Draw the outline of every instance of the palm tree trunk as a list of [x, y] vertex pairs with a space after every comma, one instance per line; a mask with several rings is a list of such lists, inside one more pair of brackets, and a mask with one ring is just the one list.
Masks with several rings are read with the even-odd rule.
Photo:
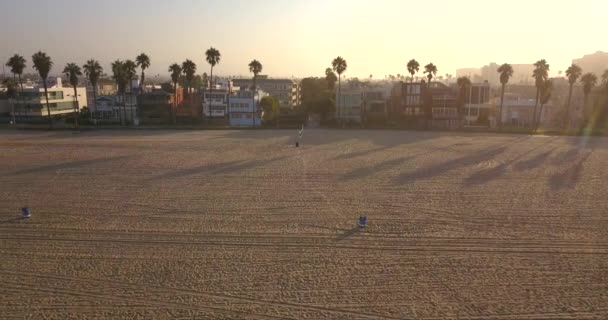
[[254, 74], [253, 82], [252, 99], [252, 119], [254, 129], [255, 127], [255, 98], [256, 84], [257, 86], [256, 80], [256, 76], [258, 76]]
[[141, 76], [141, 80], [139, 93], [139, 97], [137, 105], [137, 114], [139, 118], [141, 114], [139, 106], [140, 105], [139, 101], [140, 102], [143, 95], [144, 90], [144, 86], [145, 74], [143, 69], [142, 68]]
[[569, 129], [570, 117], [570, 108], [572, 92], [573, 88], [573, 84], [570, 84], [568, 97], [566, 111], [564, 123], [564, 127], [566, 128], [567, 126]]
[[51, 116], [48, 97], [48, 92], [46, 79], [43, 79], [43, 81], [45, 96], [47, 109], [47, 113], [49, 120], [49, 129], [52, 129], [53, 127], [53, 122]]
[[126, 114], [126, 93], [124, 92], [122, 93], [123, 107], [123, 118], [124, 122], [123, 124], [125, 127], [127, 123]]
[[[211, 116], [211, 105], [213, 98], [212, 99], [213, 83], [213, 66], [212, 64], [210, 72], [209, 85], [209, 91], [210, 93], [209, 98], [209, 103], [208, 101], [209, 107], [209, 113]], [[204, 93], [203, 95], [203, 101], [204, 99]]]
[[537, 109], [539, 101], [540, 92], [540, 88], [537, 88], [536, 95], [534, 111], [533, 118], [533, 126], [535, 126], [537, 122]]
[[502, 84], [501, 95], [501, 100], [500, 104], [499, 115], [497, 118], [499, 122], [498, 124], [499, 130], [502, 129], [503, 121], [503, 106], [504, 100], [505, 84]]
[[94, 111], [96, 114], [97, 110], [96, 100], [97, 96], [97, 92], [96, 83], [93, 87], [94, 103], [93, 102], [94, 107]]
[[538, 127], [539, 128], [542, 116], [543, 109], [545, 104], [541, 103], [540, 110], [536, 124], [535, 131], [538, 131]]
[[75, 129], [78, 129], [79, 127], [79, 122], [78, 124], [79, 118], [79, 112], [77, 96], [77, 89], [76, 85], [73, 86], [74, 92], [74, 97], [73, 106], [75, 113]]
[[337, 101], [337, 108], [338, 120], [340, 123], [342, 119], [341, 118], [341, 74], [339, 74], [339, 85]]
[[171, 112], [171, 116], [173, 124], [176, 124], [176, 114], [178, 105], [177, 102], [177, 87], [178, 83], [176, 81], [174, 84], [174, 92], [175, 90], [174, 99], [174, 107]]
[[23, 95], [23, 85], [22, 81], [21, 74], [18, 74], [18, 75], [20, 86], [21, 91], [20, 96], [22, 100], [22, 105], [20, 107], [20, 114], [22, 114], [23, 104], [25, 104], [25, 97]]

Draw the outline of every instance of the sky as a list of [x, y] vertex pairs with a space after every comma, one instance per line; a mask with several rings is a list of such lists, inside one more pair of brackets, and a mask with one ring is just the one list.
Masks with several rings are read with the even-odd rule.
[[213, 46], [221, 52], [221, 62], [213, 69], [216, 75], [249, 76], [248, 63], [257, 58], [263, 65], [263, 73], [273, 77], [323, 76], [325, 68], [330, 67], [333, 57], [342, 56], [348, 62], [347, 77], [382, 78], [389, 74], [405, 74], [407, 61], [414, 58], [423, 66], [430, 62], [436, 64], [440, 75], [454, 74], [457, 68], [480, 67], [491, 62], [516, 64], [531, 63], [544, 58], [550, 63], [552, 76], [567, 68], [574, 58], [599, 51], [608, 51], [608, 1], [604, 0], [435, 0], [431, 1], [383, 0], [154, 0], [22, 0], [16, 1], [0, 0], [0, 61], [6, 62], [11, 55], [19, 53], [28, 59], [27, 72], [32, 72], [31, 55], [39, 50], [45, 51], [54, 61], [53, 73], [58, 74], [68, 62], [83, 64], [87, 59], [94, 58], [100, 61], [106, 72], [110, 73], [110, 62], [117, 59], [132, 59], [143, 51], [152, 58], [148, 78], [157, 75], [168, 76], [168, 65], [190, 59], [197, 64], [199, 73], [208, 72], [210, 67], [204, 60], [204, 51]]

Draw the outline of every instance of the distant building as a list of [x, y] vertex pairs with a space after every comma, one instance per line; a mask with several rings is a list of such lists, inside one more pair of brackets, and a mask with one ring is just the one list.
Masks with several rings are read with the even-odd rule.
[[[456, 77], [468, 77], [473, 82], [482, 82], [487, 81], [492, 87], [500, 86], [500, 75], [497, 71], [501, 64], [494, 63], [490, 63], [480, 68], [462, 68], [456, 70]], [[535, 84], [532, 75], [534, 68], [533, 64], [511, 64], [514, 72], [512, 77], [509, 81], [510, 84]]]
[[463, 117], [466, 125], [495, 126], [495, 105], [490, 103], [491, 98], [490, 95], [490, 86], [488, 82], [481, 83], [472, 83], [467, 89], [464, 98]]
[[261, 117], [260, 102], [263, 97], [268, 96], [266, 92], [259, 90], [254, 91], [248, 90], [239, 90], [230, 96], [228, 109], [229, 115], [229, 124], [232, 126], [261, 126]]
[[[290, 79], [272, 79], [265, 76], [261, 75], [256, 79], [257, 88], [276, 98], [279, 102], [281, 108], [289, 108], [291, 109], [300, 104], [300, 88], [297, 82]], [[251, 88], [253, 84], [253, 80], [251, 78], [247, 79], [234, 79], [232, 82], [234, 86], [238, 87], [242, 90], [247, 90]]]
[[[74, 89], [71, 87], [64, 87], [60, 77], [54, 82], [56, 84], [48, 88], [49, 109], [51, 116], [60, 116], [75, 113], [88, 106], [86, 87], [76, 87], [76, 97], [74, 97]], [[25, 88], [20, 99], [15, 100], [15, 112], [17, 115], [31, 117], [48, 117], [45, 94], [43, 86], [36, 86], [32, 88]]]
[[215, 88], [212, 90], [206, 89], [203, 93], [203, 100], [202, 98], [203, 110], [204, 116], [210, 118], [223, 118], [227, 117], [228, 113], [229, 89], [225, 88]]
[[[534, 111], [536, 103], [535, 99], [525, 98], [521, 97], [521, 95], [510, 93], [505, 93], [502, 112], [502, 123], [506, 125], [521, 127], [529, 127], [533, 125]], [[492, 103], [500, 107], [500, 98], [495, 98]]]
[[356, 123], [362, 123], [363, 95], [362, 88], [343, 88], [340, 90], [336, 90], [336, 107], [335, 118], [338, 122], [343, 123], [353, 122]]
[[422, 82], [401, 82], [395, 83], [391, 93], [391, 105], [389, 115], [392, 121], [408, 126], [420, 126], [428, 124], [432, 127], [437, 128], [458, 128], [460, 121], [458, 117], [458, 92], [453, 88], [439, 82], [432, 82], [428, 88], [424, 81]]
[[600, 51], [592, 54], [585, 55], [581, 58], [577, 59], [573, 59], [572, 63], [577, 65], [583, 69], [583, 73], [591, 72], [595, 74], [599, 77], [602, 75], [605, 70], [608, 70], [608, 53]]

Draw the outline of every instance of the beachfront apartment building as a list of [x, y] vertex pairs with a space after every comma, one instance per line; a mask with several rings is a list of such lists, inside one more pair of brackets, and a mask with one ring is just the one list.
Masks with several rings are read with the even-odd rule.
[[253, 126], [257, 127], [261, 126], [261, 114], [260, 105], [261, 99], [269, 94], [261, 90], [240, 90], [235, 92], [230, 96], [228, 109], [229, 115], [229, 122], [230, 126]]
[[[280, 107], [292, 109], [300, 104], [300, 86], [296, 81], [284, 78], [269, 78], [264, 75], [258, 75], [256, 82], [257, 88], [276, 98], [279, 102]], [[253, 81], [250, 77], [246, 79], [233, 79], [232, 82], [235, 87], [239, 87], [242, 91], [244, 89], [247, 90], [253, 86]]]
[[419, 127], [429, 125], [435, 128], [458, 128], [460, 121], [458, 117], [458, 93], [455, 89], [440, 82], [431, 82], [429, 87], [424, 81], [418, 82], [405, 82], [401, 81], [394, 84], [391, 93], [389, 113], [391, 122], [399, 123], [406, 126]]
[[[61, 78], [51, 81], [55, 84], [47, 88], [48, 96], [48, 107], [51, 117], [62, 116], [79, 112], [88, 105], [87, 96], [87, 91], [85, 87], [77, 87], [75, 96], [73, 87], [63, 86]], [[15, 113], [20, 116], [33, 117], [48, 117], [46, 99], [43, 85], [37, 85], [31, 88], [25, 88], [19, 99], [15, 99]]]
[[491, 101], [491, 90], [489, 82], [485, 81], [481, 83], [473, 83], [465, 89], [464, 96], [464, 104], [462, 112], [465, 125], [474, 126], [485, 126], [494, 127], [496, 124], [496, 107]]
[[363, 93], [361, 88], [343, 88], [340, 90], [336, 90], [336, 104], [335, 119], [340, 123], [355, 123], [360, 124], [362, 121], [362, 114], [364, 106]]
[[223, 118], [227, 117], [228, 113], [228, 103], [230, 99], [230, 89], [226, 88], [213, 88], [213, 90], [208, 89], [204, 90], [202, 102], [203, 106], [203, 113], [204, 117], [211, 118]]

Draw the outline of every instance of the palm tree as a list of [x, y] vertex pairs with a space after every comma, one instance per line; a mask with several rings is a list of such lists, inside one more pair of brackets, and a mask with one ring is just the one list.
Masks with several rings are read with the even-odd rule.
[[[128, 87], [129, 99], [130, 102], [131, 120], [133, 124], [134, 118], [133, 110], [132, 95], [132, 88], [131, 84], [133, 79], [136, 78], [137, 70], [136, 72], [137, 65], [134, 61], [130, 60], [126, 60], [123, 65], [126, 79]], [[125, 113], [125, 117], [126, 119], [126, 106], [123, 106], [125, 109], [124, 108]]]
[[427, 74], [428, 84], [429, 89], [431, 84], [432, 79], [437, 73], [438, 69], [437, 68], [433, 63], [430, 63], [425, 66], [425, 70], [424, 73]]
[[210, 89], [210, 103], [211, 101], [211, 97], [213, 86], [213, 69], [215, 65], [219, 64], [221, 57], [221, 53], [216, 49], [212, 47], [205, 52], [206, 57], [206, 61], [211, 65], [210, 74], [210, 81], [209, 85]]
[[[99, 62], [93, 59], [89, 59], [83, 67], [84, 73], [90, 82], [93, 88], [94, 104], [94, 111], [97, 112], [96, 102], [97, 94], [97, 83], [99, 79], [103, 72], [103, 69], [99, 63]], [[92, 117], [93, 112], [90, 116]]]
[[606, 69], [602, 75], [602, 83], [605, 87], [605, 88], [608, 93], [608, 68], [607, 71]]
[[74, 99], [73, 106], [75, 113], [75, 128], [79, 127], [78, 121], [79, 115], [79, 110], [77, 94], [78, 77], [82, 75], [81, 68], [77, 64], [73, 63], [68, 63], [65, 67], [63, 71], [64, 75], [68, 78], [70, 84], [73, 88], [74, 92]]
[[551, 80], [548, 79], [544, 81], [540, 91], [540, 98], [539, 98], [541, 106], [540, 111], [536, 125], [536, 130], [538, 129], [542, 116], [543, 109], [545, 104], [550, 100], [552, 92], [553, 85]]
[[341, 74], [344, 73], [347, 69], [347, 63], [345, 59], [344, 59], [340, 56], [339, 56], [334, 59], [333, 58], [332, 65], [333, 69], [338, 75], [338, 81], [339, 85], [338, 90], [338, 99], [337, 103], [338, 115], [339, 120], [341, 116], [341, 83]]
[[411, 76], [411, 80], [410, 82], [412, 83], [414, 79], [414, 75], [419, 71], [420, 65], [415, 59], [411, 59], [407, 64], [407, 69]]
[[512, 76], [514, 72], [512, 67], [510, 64], [504, 63], [497, 70], [497, 71], [500, 75], [501, 89], [501, 99], [499, 111], [498, 122], [499, 128], [502, 128], [503, 119], [502, 118], [503, 112], [504, 94], [506, 85]]
[[176, 122], [175, 115], [175, 111], [177, 108], [177, 88], [179, 79], [182, 72], [182, 69], [179, 64], [175, 63], [171, 65], [170, 65], [168, 70], [171, 74], [171, 78], [174, 85], [174, 89], [175, 93], [174, 98], [174, 110], [172, 110], [172, 118], [174, 124]]
[[[136, 57], [135, 62], [137, 66], [141, 68], [141, 78], [139, 92], [140, 101], [142, 96], [145, 89], [145, 83], [144, 85], [145, 75], [145, 69], [149, 68], [150, 64], [151, 64], [150, 59], [148, 55], [144, 53], [142, 53]], [[138, 107], [138, 115], [139, 113], [140, 109]]]
[[254, 59], [249, 64], [249, 71], [254, 74], [253, 79], [253, 89], [252, 93], [253, 101], [253, 125], [255, 128], [255, 117], [257, 114], [257, 109], [255, 105], [255, 94], [257, 82], [257, 75], [262, 71], [263, 67], [261, 63], [258, 60]]
[[[20, 95], [24, 94], [23, 93], [23, 86], [22, 79], [21, 77], [26, 66], [26, 61], [24, 57], [20, 55], [16, 54], [10, 58], [6, 64], [6, 66], [10, 67], [11, 71], [15, 77], [16, 74], [18, 77], [20, 89]], [[13, 108], [13, 123], [15, 123], [15, 119], [14, 110]]]
[[459, 125], [462, 124], [462, 108], [465, 104], [466, 98], [467, 89], [471, 87], [472, 85], [471, 80], [467, 77], [459, 77], [457, 80], [457, 85], [459, 88], [459, 98], [458, 113]]
[[[325, 73], [325, 78], [327, 82], [328, 86], [328, 91], [329, 89], [332, 93], [335, 87], [335, 82], [338, 80], [336, 75], [333, 71], [332, 68], [326, 68]], [[370, 79], [371, 81], [371, 76], [373, 75], [370, 75]]]
[[49, 120], [49, 126], [52, 130], [53, 125], [51, 116], [50, 112], [50, 108], [48, 98], [48, 92], [47, 79], [50, 71], [52, 67], [53, 63], [50, 57], [45, 53], [40, 51], [32, 55], [33, 66], [38, 72], [43, 82], [44, 89], [47, 109], [47, 113]]
[[[124, 62], [120, 60], [115, 60], [111, 65], [113, 76], [112, 76], [116, 82], [118, 89], [118, 95], [122, 97], [123, 103], [124, 106], [124, 94], [127, 80], [124, 66]], [[121, 124], [124, 125], [123, 114], [119, 110]]]
[[182, 71], [184, 74], [186, 79], [187, 85], [187, 92], [190, 100], [190, 90], [194, 76], [196, 72], [196, 64], [192, 61], [188, 59], [182, 63]]
[[570, 116], [570, 112], [571, 98], [574, 84], [582, 74], [582, 69], [577, 65], [576, 64], [572, 64], [566, 71], [566, 75], [568, 79], [569, 85], [569, 92], [568, 96], [566, 112], [565, 117], [565, 124], [569, 122]]
[[16, 89], [17, 85], [13, 79], [8, 78], [4, 78], [2, 81], [2, 85], [6, 88], [5, 92], [11, 106], [12, 120], [12, 124], [16, 124], [15, 113], [15, 102], [14, 100], [17, 96], [17, 91]]
[[537, 122], [536, 117], [537, 119], [537, 109], [540, 97], [541, 91], [543, 87], [545, 82], [548, 78], [549, 65], [544, 58], [534, 63], [535, 70], [534, 68], [533, 72], [533, 76], [535, 79], [535, 85], [537, 89], [533, 119], [533, 123]]
[[581, 78], [581, 82], [583, 83], [584, 103], [585, 107], [587, 105], [588, 97], [588, 96], [591, 92], [592, 88], [597, 84], [598, 79], [596, 75], [592, 73], [585, 73]]

